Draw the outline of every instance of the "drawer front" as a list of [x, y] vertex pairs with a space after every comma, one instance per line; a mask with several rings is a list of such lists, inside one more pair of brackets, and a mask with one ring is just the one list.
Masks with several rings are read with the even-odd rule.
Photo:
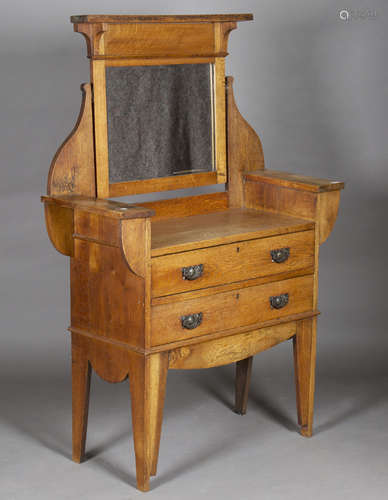
[[314, 260], [314, 231], [306, 231], [267, 238], [247, 241], [157, 257], [152, 258], [152, 296], [156, 297], [239, 281], [307, 268], [313, 266]]
[[313, 306], [313, 274], [296, 278], [216, 294], [209, 296], [172, 303], [153, 306], [151, 316], [152, 325], [151, 342], [153, 346], [191, 338], [220, 331], [256, 324], [262, 322], [312, 310]]

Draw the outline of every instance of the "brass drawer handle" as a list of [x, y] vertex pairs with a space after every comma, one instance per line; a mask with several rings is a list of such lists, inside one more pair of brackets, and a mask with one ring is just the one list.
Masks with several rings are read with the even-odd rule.
[[191, 281], [196, 279], [202, 276], [204, 267], [203, 264], [197, 264], [199, 265], [195, 265], [182, 268], [182, 278], [185, 280], [189, 280]]
[[280, 309], [284, 307], [288, 304], [289, 299], [289, 295], [287, 292], [286, 294], [282, 294], [277, 296], [271, 296], [269, 300], [270, 300], [270, 302], [271, 308], [278, 309]]
[[183, 328], [191, 330], [197, 328], [202, 322], [203, 315], [201, 311], [200, 313], [196, 313], [184, 316], [181, 317], [181, 323]]
[[284, 247], [286, 248], [275, 249], [270, 251], [271, 257], [272, 257], [272, 261], [276, 263], [282, 263], [286, 261], [289, 257], [290, 253], [290, 248], [288, 247]]

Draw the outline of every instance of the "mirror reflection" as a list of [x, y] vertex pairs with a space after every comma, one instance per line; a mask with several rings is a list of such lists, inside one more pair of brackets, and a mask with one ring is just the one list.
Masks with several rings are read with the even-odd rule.
[[191, 173], [214, 171], [213, 120], [213, 101], [212, 64], [182, 64], [178, 65], [106, 67], [109, 168], [109, 179], [110, 183], [170, 176]]

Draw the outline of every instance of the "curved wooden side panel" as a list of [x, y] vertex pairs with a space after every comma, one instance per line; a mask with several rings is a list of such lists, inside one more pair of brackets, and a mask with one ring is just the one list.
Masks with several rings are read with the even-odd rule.
[[274, 326], [260, 329], [249, 332], [216, 339], [190, 346], [180, 347], [169, 352], [169, 369], [198, 369], [214, 367], [236, 362], [256, 354], [272, 347], [294, 336], [296, 332], [296, 322], [290, 322]]
[[79, 350], [83, 359], [86, 359], [91, 365], [94, 371], [104, 380], [111, 383], [119, 383], [126, 379], [129, 373], [130, 365], [129, 359], [133, 353], [121, 346], [112, 344], [80, 334], [72, 332], [72, 347]]
[[226, 77], [226, 84], [227, 106], [227, 137], [228, 159], [228, 170], [229, 198], [231, 207], [239, 207], [243, 206], [243, 183], [242, 172], [245, 171], [259, 170], [264, 169], [264, 159], [262, 145], [259, 137], [254, 130], [242, 116], [239, 111], [235, 102], [233, 91], [233, 77]]
[[144, 333], [140, 340], [146, 348], [150, 345], [151, 327], [151, 315], [150, 311], [151, 303], [151, 223], [149, 217], [140, 219], [124, 220], [121, 221], [121, 252], [124, 260], [128, 268], [135, 276], [139, 280], [143, 283], [142, 296], [142, 304], [144, 316]]
[[68, 207], [62, 207], [56, 204], [46, 202], [44, 205], [45, 213], [46, 226], [49, 238], [56, 250], [61, 253], [68, 256], [73, 256], [74, 250], [74, 245], [73, 234], [74, 230], [73, 209]]
[[94, 148], [93, 129], [92, 97], [90, 84], [83, 84], [81, 88], [83, 95], [80, 113], [78, 119], [74, 128], [70, 134], [57, 151], [52, 161], [48, 177], [47, 188], [48, 195], [74, 194], [96, 197]]
[[151, 235], [150, 220], [146, 218], [126, 220], [121, 221], [121, 247], [124, 258], [130, 270], [136, 275], [140, 277], [145, 278], [147, 274], [147, 270], [150, 266], [150, 257], [151, 245], [150, 241]]
[[322, 193], [319, 194], [318, 205], [318, 212], [319, 234], [319, 243], [321, 244], [325, 242], [332, 231], [334, 225], [337, 218], [339, 206], [341, 192], [339, 191], [334, 191]]

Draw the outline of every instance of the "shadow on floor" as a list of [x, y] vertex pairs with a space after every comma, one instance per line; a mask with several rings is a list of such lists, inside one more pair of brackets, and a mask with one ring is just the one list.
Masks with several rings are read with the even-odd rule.
[[[0, 418], [6, 431], [14, 432], [45, 447], [55, 453], [71, 460], [71, 385], [68, 377], [58, 378], [41, 376], [36, 378], [26, 377], [19, 381], [5, 381], [2, 390], [2, 409]], [[369, 411], [385, 401], [388, 390], [388, 379], [370, 379], [350, 377], [341, 379], [341, 383], [335, 378], [326, 378], [321, 376], [317, 392], [316, 417], [322, 422], [315, 429], [315, 435], [322, 434]], [[185, 412], [203, 400], [204, 393], [209, 395], [230, 410], [233, 408], [234, 374], [233, 367], [224, 367], [198, 372], [191, 372], [190, 376], [179, 377], [177, 374], [171, 381], [171, 390], [164, 417], [168, 419], [170, 414], [179, 419], [179, 412]], [[99, 389], [95, 395], [96, 400], [103, 398], [104, 407], [109, 408], [108, 415], [111, 428], [104, 427], [103, 437], [98, 433], [99, 443], [94, 435], [85, 459], [93, 461], [93, 465], [116, 477], [121, 481], [134, 487], [136, 486], [135, 476], [119, 463], [115, 463], [101, 455], [124, 440], [128, 443], [128, 454], [133, 453], [133, 444], [129, 447], [131, 440], [129, 409], [129, 396], [123, 402], [122, 393], [113, 394], [111, 401], [109, 391], [101, 393]], [[256, 412], [287, 429], [295, 432], [298, 428], [296, 421], [295, 392], [284, 385], [284, 374], [270, 384], [271, 392], [267, 379], [264, 389], [257, 379], [253, 378], [248, 408], [248, 412]], [[200, 452], [190, 458], [181, 460], [178, 466], [153, 480], [152, 488], [168, 482], [188, 470], [192, 470], [218, 455], [224, 454], [228, 449], [240, 448], [251, 436], [243, 432], [238, 432], [216, 445], [203, 446]], [[104, 421], [99, 414], [95, 430]], [[279, 387], [282, 397], [278, 399]], [[113, 415], [118, 415], [117, 423]], [[284, 396], [286, 387], [288, 396]], [[115, 404], [109, 405], [112, 400]]]
[[[315, 404], [315, 421], [323, 419], [326, 421], [314, 427], [314, 436], [323, 433], [338, 425], [358, 416], [377, 406], [386, 399], [388, 391], [388, 377], [379, 378], [377, 384], [375, 378], [368, 378], [345, 377], [340, 385], [337, 379], [329, 378], [322, 376], [316, 390], [316, 398], [319, 404]], [[292, 382], [292, 390], [291, 384], [287, 383], [287, 387], [290, 391], [285, 399], [281, 397], [283, 404], [279, 404], [278, 392], [281, 387], [283, 396], [286, 384], [277, 379], [274, 384], [275, 390], [269, 394], [268, 389], [252, 377], [247, 412], [254, 411], [276, 422], [283, 427], [291, 431], [298, 432], [299, 428], [297, 422], [295, 389]], [[217, 400], [227, 408], [232, 410], [234, 405], [234, 371], [224, 367], [211, 370], [211, 375], [205, 378], [198, 377], [194, 379], [196, 384], [209, 395]]]

